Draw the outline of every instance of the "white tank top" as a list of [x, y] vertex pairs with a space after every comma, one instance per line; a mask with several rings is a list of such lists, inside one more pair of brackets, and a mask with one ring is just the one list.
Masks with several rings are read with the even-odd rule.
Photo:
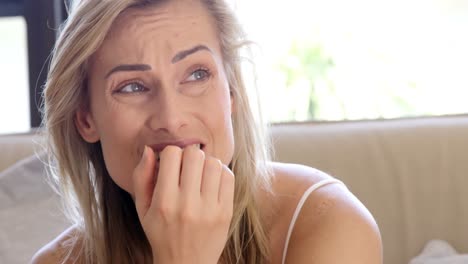
[[290, 223], [284, 247], [282, 258], [282, 264], [285, 264], [286, 256], [290, 238], [291, 235], [296, 221], [301, 210], [305, 202], [310, 195], [311, 193], [320, 188], [323, 186], [334, 183], [344, 184], [340, 181], [336, 179], [327, 179], [318, 182], [314, 184], [306, 190], [299, 201], [299, 202], [292, 217], [291, 223]]

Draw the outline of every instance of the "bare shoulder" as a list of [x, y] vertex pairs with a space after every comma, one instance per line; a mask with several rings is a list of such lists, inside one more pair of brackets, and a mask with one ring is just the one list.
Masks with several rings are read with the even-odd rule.
[[[367, 264], [382, 263], [382, 248], [380, 234], [375, 220], [367, 209], [342, 183], [331, 183], [314, 190], [305, 200], [292, 230], [286, 256], [286, 263], [309, 263], [313, 259], [315, 263], [354, 263]], [[275, 230], [280, 233], [286, 234], [299, 201], [307, 190], [316, 183], [334, 178], [324, 173], [311, 167], [293, 164], [273, 163], [273, 170], [274, 174], [273, 181], [273, 188], [281, 202], [282, 212], [288, 212], [284, 217], [281, 230]], [[283, 247], [276, 249], [283, 251]]]
[[69, 255], [71, 256], [70, 261], [66, 261], [65, 263], [78, 263], [74, 257], [73, 259], [72, 253], [77, 250], [70, 250], [73, 249], [77, 249], [76, 245], [79, 244], [79, 234], [78, 227], [74, 226], [71, 226], [63, 232], [55, 239], [44, 246], [34, 255], [32, 259], [31, 264], [53, 264], [58, 263], [62, 264], [65, 258]]

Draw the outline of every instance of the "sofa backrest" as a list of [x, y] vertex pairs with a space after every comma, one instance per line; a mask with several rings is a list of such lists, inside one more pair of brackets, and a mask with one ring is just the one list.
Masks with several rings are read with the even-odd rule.
[[43, 142], [42, 138], [32, 131], [31, 133], [0, 135], [0, 172], [22, 159], [27, 157], [35, 153], [40, 153], [43, 149]]
[[367, 206], [378, 222], [383, 239], [385, 264], [406, 263], [420, 253], [425, 243], [432, 239], [445, 239], [461, 252], [468, 252], [468, 193], [465, 189], [468, 185], [468, 116], [455, 116], [381, 121], [341, 122], [320, 124], [314, 123], [282, 124], [272, 126], [271, 130], [276, 152], [276, 160], [306, 164], [322, 170], [344, 181], [352, 192]]
[[[468, 116], [457, 116], [380, 121], [369, 121], [326, 123], [290, 123], [273, 125], [270, 129], [276, 151], [275, 160], [305, 164], [322, 170], [344, 181], [348, 187], [368, 208], [379, 224], [384, 244], [384, 259], [386, 264], [404, 264], [419, 253], [426, 242], [435, 238], [446, 240], [461, 252], [468, 252], [468, 192], [464, 191], [468, 183]], [[0, 136], [0, 171], [19, 159], [27, 156], [38, 150], [40, 139], [32, 134]]]

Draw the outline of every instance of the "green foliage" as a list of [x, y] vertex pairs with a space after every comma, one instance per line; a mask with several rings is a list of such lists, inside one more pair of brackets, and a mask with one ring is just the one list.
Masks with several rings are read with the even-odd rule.
[[[318, 100], [315, 88], [315, 82], [326, 78], [328, 70], [335, 66], [331, 57], [326, 54], [325, 50], [321, 44], [307, 41], [294, 40], [288, 52], [280, 61], [278, 68], [285, 76], [285, 82], [286, 89], [290, 89], [299, 81], [307, 80], [310, 86], [308, 105], [307, 106], [308, 119], [312, 119], [316, 117], [316, 112], [318, 105]], [[289, 112], [289, 117], [293, 117], [295, 113], [295, 109]]]

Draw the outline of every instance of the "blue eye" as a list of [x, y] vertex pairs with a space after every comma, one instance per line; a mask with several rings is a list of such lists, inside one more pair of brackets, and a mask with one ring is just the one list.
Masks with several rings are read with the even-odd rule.
[[208, 70], [204, 69], [197, 69], [188, 77], [186, 81], [201, 81], [206, 79], [210, 77], [210, 73]]
[[133, 82], [131, 83], [126, 84], [117, 90], [116, 92], [121, 93], [127, 94], [134, 93], [139, 93], [144, 92], [148, 89], [141, 84], [137, 82]]

